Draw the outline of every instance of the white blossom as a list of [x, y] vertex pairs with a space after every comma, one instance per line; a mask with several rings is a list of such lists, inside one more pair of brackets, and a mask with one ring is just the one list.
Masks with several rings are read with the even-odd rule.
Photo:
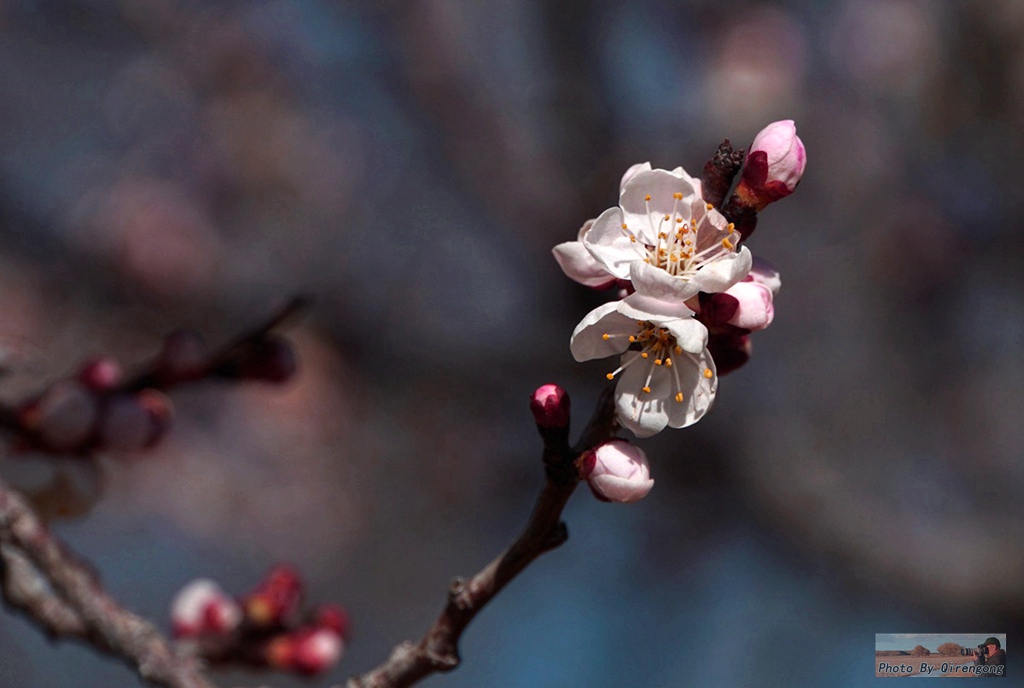
[[751, 266], [750, 250], [738, 245], [740, 235], [724, 216], [701, 198], [698, 183], [680, 168], [674, 171], [651, 169], [647, 163], [626, 172], [618, 206], [605, 210], [579, 238], [589, 253], [613, 278], [630, 280], [636, 292], [662, 300], [685, 301], [700, 292], [713, 293], [724, 291], [745, 277]]
[[712, 407], [717, 387], [717, 376], [713, 360], [707, 350], [708, 332], [705, 326], [693, 318], [693, 311], [680, 302], [666, 302], [637, 293], [620, 301], [607, 303], [590, 312], [575, 329], [570, 346], [574, 359], [582, 361], [621, 354], [620, 367], [607, 374], [608, 380], [618, 378], [615, 395], [619, 423], [639, 437], [651, 436], [667, 427], [681, 428], [695, 423]]

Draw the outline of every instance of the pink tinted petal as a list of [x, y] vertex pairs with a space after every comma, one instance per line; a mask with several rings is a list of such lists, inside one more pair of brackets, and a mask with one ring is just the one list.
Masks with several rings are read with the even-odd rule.
[[584, 237], [583, 244], [598, 264], [614, 277], [626, 280], [629, 276], [629, 264], [640, 257], [638, 249], [622, 229], [622, 211], [618, 208], [610, 208], [599, 216]]
[[[638, 329], [635, 320], [616, 312], [617, 302], [610, 302], [602, 305], [587, 314], [574, 330], [570, 343], [570, 349], [576, 361], [580, 362], [622, 353], [629, 347], [628, 335], [635, 333]], [[608, 334], [610, 338], [604, 339], [603, 334]]]

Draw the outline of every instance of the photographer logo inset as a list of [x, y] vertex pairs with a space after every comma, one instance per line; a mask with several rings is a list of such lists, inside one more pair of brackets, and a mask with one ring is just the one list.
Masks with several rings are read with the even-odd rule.
[[1006, 666], [1006, 633], [955, 633], [951, 634], [887, 633], [876, 635], [875, 668], [877, 677], [925, 677], [948, 678], [1005, 677]]

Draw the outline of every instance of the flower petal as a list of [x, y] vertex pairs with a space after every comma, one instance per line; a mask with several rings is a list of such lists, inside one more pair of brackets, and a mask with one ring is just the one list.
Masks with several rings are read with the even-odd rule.
[[661, 321], [655, 320], [655, 324], [662, 326], [670, 332], [676, 340], [676, 343], [686, 351], [695, 354], [699, 354], [705, 350], [709, 335], [708, 331], [704, 324], [693, 318], [675, 319]]
[[[697, 356], [685, 356], [673, 357], [674, 367], [682, 386], [683, 402], [667, 401], [668, 426], [674, 428], [682, 428], [696, 423], [712, 408], [717, 390], [718, 378], [714, 362], [706, 348]], [[710, 371], [711, 375], [707, 376], [705, 371]]]
[[563, 271], [568, 277], [581, 284], [596, 288], [610, 287], [617, 279], [612, 275], [599, 263], [595, 259], [580, 241], [572, 241], [556, 245], [552, 250], [553, 255]]
[[658, 299], [639, 293], [633, 293], [620, 301], [618, 307], [619, 312], [635, 320], [650, 320], [659, 322], [668, 319], [691, 318], [695, 313], [681, 301], [667, 301]]
[[716, 293], [724, 291], [743, 279], [749, 273], [752, 262], [752, 257], [749, 250], [743, 245], [738, 252], [702, 266], [692, 278], [692, 282], [698, 290], [707, 293]]
[[[620, 203], [623, 213], [623, 221], [640, 239], [649, 244], [656, 244], [658, 229], [654, 222], [660, 222], [660, 218], [671, 213], [675, 210], [680, 213], [685, 221], [689, 220], [690, 199], [695, 195], [692, 185], [680, 177], [666, 170], [657, 169], [637, 172], [628, 181], [620, 194]], [[682, 193], [682, 199], [677, 201], [673, 196], [677, 193]], [[645, 200], [650, 195], [650, 201]]]
[[620, 183], [620, 196], [627, 182], [637, 173], [643, 171], [650, 171], [652, 168], [650, 162], [645, 162], [632, 165], [624, 174]]
[[[641, 355], [635, 351], [627, 351], [622, 358], [623, 365], [630, 364], [622, 374], [616, 389], [616, 404], [618, 420], [622, 426], [628, 429], [638, 437], [647, 437], [662, 431], [669, 423], [668, 403], [672, 383], [668, 372], [664, 366], [654, 366], [653, 361], [635, 360]], [[650, 375], [649, 393], [642, 391]]]
[[[588, 313], [575, 329], [570, 342], [570, 349], [576, 361], [580, 362], [593, 359], [606, 357], [621, 353], [627, 349], [630, 343], [627, 337], [637, 331], [636, 321], [616, 311], [617, 302], [608, 302]], [[609, 339], [604, 339], [603, 334], [609, 334]]]
[[615, 207], [604, 211], [595, 221], [583, 237], [583, 244], [597, 262], [604, 267], [607, 272], [619, 279], [629, 278], [629, 263], [639, 258], [640, 254], [631, 239], [622, 230], [623, 216], [620, 208]]
[[[630, 278], [636, 292], [663, 301], [675, 301], [682, 302], [697, 294], [702, 288], [694, 281], [689, 281], [670, 275], [664, 270], [653, 266], [641, 260], [634, 260], [630, 265]], [[698, 278], [703, 269], [696, 274]]]

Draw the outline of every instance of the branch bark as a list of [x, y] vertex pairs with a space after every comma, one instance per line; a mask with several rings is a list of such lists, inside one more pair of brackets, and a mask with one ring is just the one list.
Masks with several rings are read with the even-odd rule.
[[568, 536], [567, 528], [560, 518], [565, 506], [578, 484], [575, 462], [582, 453], [610, 438], [616, 429], [613, 401], [613, 386], [608, 386], [600, 397], [593, 415], [578, 444], [573, 449], [568, 446], [568, 429], [539, 429], [544, 440], [545, 481], [525, 528], [511, 546], [470, 579], [456, 579], [449, 588], [447, 604], [438, 618], [417, 643], [404, 642], [395, 647], [387, 660], [369, 672], [349, 679], [345, 688], [406, 688], [433, 673], [452, 671], [460, 662], [458, 643], [465, 629], [487, 603], [539, 556], [563, 544]]
[[39, 622], [52, 637], [66, 637], [84, 640], [99, 649], [120, 658], [136, 669], [142, 677], [155, 685], [167, 688], [214, 688], [203, 676], [195, 659], [177, 656], [170, 645], [150, 623], [122, 607], [102, 589], [89, 567], [72, 555], [47, 529], [22, 496], [0, 481], [0, 557], [3, 563], [3, 593], [9, 604]]

